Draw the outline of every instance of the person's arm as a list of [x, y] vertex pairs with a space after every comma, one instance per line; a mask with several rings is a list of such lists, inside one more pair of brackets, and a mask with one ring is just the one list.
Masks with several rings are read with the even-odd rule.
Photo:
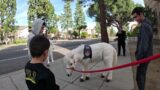
[[150, 27], [146, 25], [144, 25], [141, 27], [140, 36], [139, 44], [137, 48], [137, 51], [136, 55], [137, 53], [136, 58], [138, 60], [144, 58], [146, 54], [149, 47], [148, 43], [149, 41], [149, 30], [147, 30], [151, 28]]
[[51, 72], [49, 72], [49, 76], [47, 78], [48, 83], [47, 86], [49, 89], [47, 90], [60, 90], [60, 89], [59, 85], [56, 84], [55, 77], [53, 73]]
[[124, 31], [124, 38], [126, 39], [127, 38], [126, 31]]

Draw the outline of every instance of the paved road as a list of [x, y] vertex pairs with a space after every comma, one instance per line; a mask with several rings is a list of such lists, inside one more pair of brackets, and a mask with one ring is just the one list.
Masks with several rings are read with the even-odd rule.
[[[23, 68], [25, 64], [29, 61], [28, 58], [27, 50], [28, 50], [26, 46], [27, 45], [22, 45], [20, 46], [16, 46], [10, 47], [6, 49], [4, 49], [0, 51], [0, 75], [3, 74], [15, 71]], [[56, 40], [55, 45], [65, 48], [70, 49], [72, 49], [76, 47], [81, 44], [90, 44], [99, 42], [99, 40], [73, 40], [69, 41], [57, 41]], [[61, 57], [65, 56], [57, 52], [53, 52], [54, 56], [54, 59], [63, 58]], [[60, 48], [58, 47], [56, 47], [55, 50]]]

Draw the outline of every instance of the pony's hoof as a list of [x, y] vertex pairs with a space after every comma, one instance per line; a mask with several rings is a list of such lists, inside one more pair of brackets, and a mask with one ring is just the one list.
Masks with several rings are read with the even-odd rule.
[[106, 79], [107, 84], [108, 82], [112, 82], [110, 81], [112, 80]]
[[80, 82], [84, 82], [84, 79], [80, 78]]
[[99, 77], [104, 78], [105, 76], [101, 74], [101, 76]]
[[86, 80], [89, 80], [90, 78], [88, 76], [84, 79]]

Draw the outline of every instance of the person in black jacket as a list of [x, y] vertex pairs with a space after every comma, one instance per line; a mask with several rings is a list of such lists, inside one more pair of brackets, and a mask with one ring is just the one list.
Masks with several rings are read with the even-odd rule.
[[126, 51], [125, 46], [126, 46], [125, 42], [126, 36], [126, 32], [122, 30], [121, 30], [119, 31], [118, 31], [116, 35], [118, 38], [118, 56], [120, 56], [121, 50], [121, 46], [123, 50], [123, 56], [125, 56]]
[[[137, 46], [135, 55], [137, 60], [140, 60], [148, 57], [153, 55], [153, 46], [152, 42], [153, 36], [153, 31], [151, 23], [146, 17], [145, 19], [144, 12], [144, 8], [142, 7], [137, 7], [133, 9], [132, 14], [135, 20], [140, 24], [141, 24], [139, 31], [138, 38]], [[141, 90], [145, 90], [145, 84], [146, 76], [147, 68], [149, 63], [143, 63], [145, 64], [141, 64], [137, 67], [136, 82], [137, 80], [138, 89]]]
[[48, 50], [50, 46], [50, 44], [49, 40], [45, 37], [41, 35], [37, 35], [35, 36], [31, 39], [29, 47], [32, 58], [31, 61], [28, 62], [25, 67], [25, 80], [27, 85], [29, 89], [30, 90], [59, 90], [59, 86], [57, 85], [55, 81], [55, 77], [53, 73], [47, 68], [43, 65], [43, 63], [47, 58], [48, 54]]

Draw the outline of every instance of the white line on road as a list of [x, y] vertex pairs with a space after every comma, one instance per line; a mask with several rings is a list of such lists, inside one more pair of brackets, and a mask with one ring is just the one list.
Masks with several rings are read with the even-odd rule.
[[0, 60], [0, 62], [13, 60], [16, 59], [25, 58], [23, 57], [28, 57], [28, 55], [24, 55], [26, 56], [14, 57], [16, 58], [4, 59]]

